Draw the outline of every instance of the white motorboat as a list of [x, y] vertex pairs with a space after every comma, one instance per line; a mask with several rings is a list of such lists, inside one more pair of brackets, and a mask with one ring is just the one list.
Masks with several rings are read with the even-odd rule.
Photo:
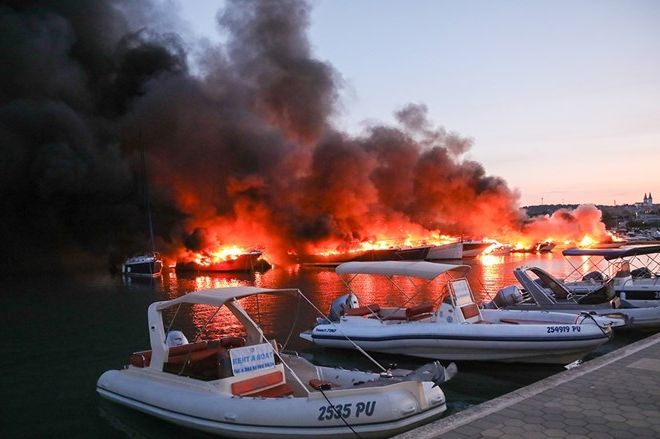
[[519, 267], [514, 270], [514, 275], [522, 286], [523, 290], [514, 285], [500, 290], [492, 301], [485, 303], [483, 307], [513, 310], [541, 310], [582, 315], [586, 313], [603, 317], [623, 319], [620, 323], [612, 326], [624, 326], [628, 328], [650, 328], [660, 326], [660, 307], [638, 307], [626, 301], [614, 296], [611, 282], [604, 285], [598, 284], [589, 291], [577, 296], [561, 281], [539, 267]]
[[513, 246], [509, 244], [497, 244], [489, 250], [488, 249], [487, 254], [494, 256], [506, 256], [510, 254], [512, 252]]
[[[250, 287], [234, 287], [197, 291], [171, 300], [152, 303], [148, 310], [148, 324], [151, 350], [133, 353], [129, 359], [129, 365], [121, 370], [110, 370], [101, 375], [97, 383], [97, 392], [104, 398], [179, 425], [225, 436], [246, 438], [263, 437], [271, 438], [312, 437], [326, 438], [347, 437], [385, 437], [409, 429], [438, 417], [446, 410], [445, 397], [438, 384], [450, 378], [457, 370], [453, 364], [446, 369], [436, 362], [425, 365], [415, 371], [385, 369], [372, 359], [382, 369], [381, 373], [363, 372], [338, 368], [316, 366], [299, 356], [281, 352], [276, 344], [267, 341], [262, 331], [239, 303], [238, 299], [252, 295], [294, 293], [301, 294], [298, 290], [273, 290]], [[225, 337], [221, 339], [189, 342], [181, 331], [165, 331], [163, 312], [175, 308], [174, 316], [178, 315], [180, 306], [213, 306], [204, 327], [223, 309], [228, 317], [231, 312], [245, 332], [246, 337]]]
[[471, 240], [472, 241], [462, 241], [462, 248], [463, 258], [474, 258], [478, 256], [482, 253], [489, 247], [493, 244], [490, 242], [479, 241], [475, 241]]
[[[350, 293], [334, 301], [327, 319], [319, 319], [312, 329], [302, 333], [301, 337], [320, 346], [339, 348], [361, 348], [372, 351], [446, 360], [467, 360], [566, 364], [581, 358], [610, 339], [612, 332], [610, 324], [621, 321], [614, 319], [594, 319], [588, 316], [532, 311], [481, 310], [476, 304], [468, 282], [464, 277], [469, 269], [467, 265], [454, 265], [423, 262], [401, 262], [390, 261], [381, 263], [355, 262], [340, 265], [335, 271], [340, 275], [346, 275], [348, 280], [342, 277]], [[437, 296], [440, 307], [431, 302], [409, 307], [410, 297], [402, 307], [382, 307], [377, 304], [360, 305], [352, 289], [353, 282], [361, 274], [386, 276], [391, 282], [394, 276], [423, 279], [430, 283], [441, 275], [447, 275], [448, 280]]]
[[536, 252], [541, 253], [545, 253], [550, 252], [555, 248], [556, 244], [552, 242], [546, 241], [547, 242], [542, 242], [537, 244], [536, 247]]
[[158, 252], [152, 252], [147, 254], [135, 256], [126, 259], [122, 265], [122, 274], [128, 276], [157, 277], [161, 275], [163, 264], [162, 258]]
[[[611, 282], [615, 292], [628, 307], [647, 307], [660, 305], [660, 245], [646, 245], [644, 246], [629, 246], [617, 248], [595, 249], [566, 249], [562, 253], [575, 270], [564, 281], [567, 288], [575, 295], [581, 295], [589, 292], [595, 287]], [[583, 273], [585, 267], [589, 267], [590, 273]]]
[[463, 258], [463, 242], [454, 242], [445, 244], [435, 245], [430, 248], [428, 253], [426, 257], [427, 260], [459, 260]]

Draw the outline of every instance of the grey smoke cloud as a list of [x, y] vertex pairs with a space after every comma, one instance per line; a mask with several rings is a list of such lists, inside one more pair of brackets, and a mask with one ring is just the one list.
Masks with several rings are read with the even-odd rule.
[[[329, 63], [314, 58], [307, 34], [310, 5], [302, 0], [270, 1], [230, 1], [217, 15], [218, 26], [227, 34], [226, 44], [201, 47], [162, 25], [178, 21], [151, 2], [132, 2], [120, 0], [2, 1], [0, 10], [0, 126], [0, 167], [3, 256], [17, 268], [34, 266], [31, 257], [38, 250], [46, 266], [56, 269], [74, 262], [62, 255], [99, 255], [99, 264], [113, 263], [129, 253], [143, 250], [147, 243], [140, 151], [145, 150], [159, 250], [174, 254], [180, 249], [201, 250], [207, 243], [254, 240], [269, 245], [280, 255], [291, 249], [301, 252], [328, 240], [351, 241], [369, 239], [377, 228], [396, 237], [410, 229], [417, 231], [441, 229], [446, 233], [481, 234], [518, 223], [517, 196], [502, 179], [488, 176], [480, 164], [461, 158], [473, 141], [430, 123], [425, 105], [408, 105], [397, 112], [398, 126], [374, 125], [358, 137], [336, 130], [329, 121], [337, 111], [342, 77]], [[220, 223], [237, 233], [218, 238], [213, 230]], [[192, 72], [187, 63], [192, 56], [200, 68]]]

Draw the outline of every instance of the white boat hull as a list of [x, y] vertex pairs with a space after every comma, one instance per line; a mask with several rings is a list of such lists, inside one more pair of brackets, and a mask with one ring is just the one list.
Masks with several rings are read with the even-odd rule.
[[[310, 437], [325, 438], [355, 438], [354, 434], [332, 410], [322, 393], [315, 392], [306, 397], [265, 398], [261, 397], [238, 397], [218, 391], [212, 382], [200, 382], [193, 379], [130, 367], [120, 371], [108, 371], [101, 376], [97, 384], [97, 391], [101, 397], [125, 406], [185, 427], [234, 438], [253, 438], [257, 437], [276, 438]], [[411, 390], [421, 384], [416, 382], [403, 382], [389, 386], [357, 389], [329, 390], [324, 392], [335, 408], [341, 411], [349, 425], [362, 437], [384, 437], [399, 433], [437, 418], [446, 410], [444, 394], [430, 382], [422, 382], [424, 401], [419, 401]]]
[[[625, 320], [625, 325], [620, 326], [621, 329], [648, 329], [660, 327], [660, 307], [656, 306], [651, 307], [631, 308], [617, 308], [591, 307], [587, 306], [578, 306], [562, 308], [558, 306], [552, 310], [558, 313], [563, 313], [577, 315], [587, 312], [596, 316], [612, 316], [621, 315]], [[528, 308], [537, 308], [537, 305], [514, 305], [512, 310], [518, 310]]]
[[430, 248], [426, 258], [428, 260], [457, 260], [462, 259], [463, 255], [463, 246], [461, 242], [455, 242], [457, 243], [452, 243], [434, 246]]
[[490, 243], [480, 242], [464, 241], [462, 244], [462, 258], [474, 258], [478, 256], [484, 252], [486, 248], [487, 248], [491, 245]]
[[[300, 335], [319, 346], [337, 348], [354, 348], [353, 343], [368, 351], [397, 354], [436, 359], [462, 361], [487, 361], [566, 364], [583, 357], [610, 339], [611, 330], [602, 330], [595, 324], [575, 324], [576, 316], [562, 313], [562, 320], [547, 314], [543, 317], [552, 323], [535, 323], [511, 324], [499, 323], [461, 324], [437, 322], [422, 323], [418, 322], [407, 322], [395, 324], [382, 323], [378, 320], [355, 317], [343, 317], [340, 323], [318, 325], [309, 332]], [[520, 321], [529, 321], [535, 312], [515, 315], [511, 314]], [[489, 310], [482, 310], [485, 320], [497, 321], [489, 316]]]

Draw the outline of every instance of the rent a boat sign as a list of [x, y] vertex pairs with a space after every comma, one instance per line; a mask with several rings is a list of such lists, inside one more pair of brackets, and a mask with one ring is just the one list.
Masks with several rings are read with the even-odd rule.
[[237, 348], [234, 348], [229, 351], [231, 360], [232, 368], [234, 375], [266, 369], [275, 368], [275, 360], [272, 346], [268, 343], [261, 344]]

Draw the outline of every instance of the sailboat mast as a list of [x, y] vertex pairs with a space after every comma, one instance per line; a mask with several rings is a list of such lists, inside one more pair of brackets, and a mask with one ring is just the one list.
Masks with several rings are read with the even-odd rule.
[[149, 227], [151, 249], [155, 253], [155, 243], [153, 227], [150, 203], [148, 179], [145, 154], [144, 145], [141, 145], [141, 156], [143, 172], [144, 184], [144, 190], [145, 202], [147, 210], [147, 216]]

